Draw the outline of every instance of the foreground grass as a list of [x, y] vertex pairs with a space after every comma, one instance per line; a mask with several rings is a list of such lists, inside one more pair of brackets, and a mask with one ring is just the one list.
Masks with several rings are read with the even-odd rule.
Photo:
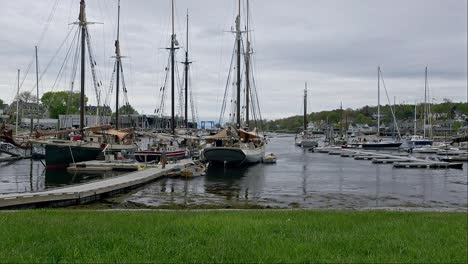
[[467, 213], [429, 213], [372, 211], [366, 212], [310, 211], [174, 211], [169, 212], [133, 211], [95, 211], [38, 210], [0, 213], [0, 262], [225, 262], [367, 262], [416, 262], [420, 263], [435, 262], [467, 262]]

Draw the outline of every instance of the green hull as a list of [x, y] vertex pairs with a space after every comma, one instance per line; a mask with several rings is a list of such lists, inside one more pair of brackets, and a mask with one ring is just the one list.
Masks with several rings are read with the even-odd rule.
[[69, 164], [84, 161], [95, 160], [102, 151], [100, 148], [85, 147], [79, 146], [67, 146], [49, 145], [45, 145], [45, 156], [46, 164], [47, 168], [61, 168], [68, 167]]

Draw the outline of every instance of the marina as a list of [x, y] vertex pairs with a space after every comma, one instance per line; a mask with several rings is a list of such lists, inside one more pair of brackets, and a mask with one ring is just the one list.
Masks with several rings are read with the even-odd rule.
[[0, 21], [2, 32], [0, 44], [0, 214], [0, 263], [396, 263], [464, 263], [468, 258], [468, 224], [468, 176], [467, 1], [416, 0], [410, 1], [353, 1], [151, 0], [23, 0], [2, 2]]
[[[266, 153], [275, 153], [276, 164], [261, 163], [239, 168], [207, 167], [205, 176], [188, 179], [171, 177], [151, 178], [142, 184], [138, 180], [142, 172], [160, 172], [161, 164], [145, 164], [126, 161], [93, 161], [83, 162], [59, 172], [46, 170], [40, 162], [26, 160], [1, 164], [3, 179], [0, 186], [1, 197], [15, 197], [26, 196], [25, 201], [32, 201], [41, 195], [49, 194], [40, 199], [58, 199], [52, 205], [72, 206], [80, 203], [109, 205], [107, 201], [114, 201], [113, 195], [124, 196], [111, 204], [111, 208], [247, 208], [327, 208], [331, 209], [350, 208], [425, 208], [457, 210], [466, 209], [467, 163], [460, 169], [449, 168], [447, 164], [411, 156], [407, 153], [397, 152], [392, 153], [347, 149], [329, 148], [342, 155], [329, 155], [329, 153], [311, 152], [294, 144], [294, 135], [272, 135], [266, 149]], [[78, 193], [89, 194], [102, 192], [93, 188], [103, 188], [112, 192], [90, 198], [78, 200]], [[179, 166], [192, 161], [182, 159], [181, 163], [167, 164], [168, 168]], [[119, 186], [123, 186], [124, 192], [113, 192]], [[65, 203], [58, 202], [73, 196], [76, 197]], [[58, 178], [69, 179], [69, 182], [60, 183]], [[94, 190], [84, 192], [82, 185]], [[131, 186], [121, 185], [123, 179]], [[40, 206], [50, 205], [47, 201]], [[55, 196], [49, 193], [61, 193]], [[134, 189], [133, 182], [138, 188]]]

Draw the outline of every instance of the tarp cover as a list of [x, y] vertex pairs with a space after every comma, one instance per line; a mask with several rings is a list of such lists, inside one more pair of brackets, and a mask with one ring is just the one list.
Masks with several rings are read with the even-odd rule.
[[120, 131], [113, 129], [107, 129], [109, 130], [99, 131], [98, 131], [93, 132], [97, 134], [110, 135], [117, 136], [119, 140], [119, 141], [123, 141], [129, 134], [125, 132]]

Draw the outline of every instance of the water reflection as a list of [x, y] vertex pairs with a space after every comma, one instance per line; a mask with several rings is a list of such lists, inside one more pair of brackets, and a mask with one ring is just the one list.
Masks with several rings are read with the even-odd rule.
[[[278, 137], [272, 139], [267, 147], [267, 152], [274, 152], [278, 158], [277, 164], [258, 164], [250, 167], [236, 168], [209, 167], [206, 176], [187, 180], [176, 178], [163, 179], [147, 185], [127, 198], [125, 202], [161, 207], [185, 206], [190, 207], [237, 207], [241, 208], [253, 206], [289, 208], [293, 207], [316, 208], [352, 208], [397, 206], [406, 207], [411, 206], [448, 207], [467, 208], [467, 163], [462, 170], [394, 169], [392, 165], [386, 164], [376, 165], [368, 161], [316, 153], [310, 153], [301, 148], [294, 147], [294, 137]], [[116, 176], [116, 172], [107, 172], [103, 174], [77, 174], [69, 173], [65, 170], [54, 170], [46, 171], [40, 161], [22, 160], [10, 163], [0, 163], [0, 193], [5, 193], [38, 191]]]
[[294, 207], [317, 208], [348, 208], [404, 206], [467, 207], [467, 169], [456, 170], [395, 169], [389, 164], [376, 165], [368, 161], [362, 161], [319, 153], [310, 153], [303, 149], [294, 146], [292, 137], [278, 137], [271, 140], [266, 152], [274, 152], [278, 157], [277, 165], [259, 164], [250, 167], [236, 168], [209, 167], [206, 176], [189, 180], [175, 179], [168, 179], [146, 186], [126, 200], [129, 202], [158, 207], [188, 206], [237, 207], [241, 208], [252, 205], [286, 208]]

